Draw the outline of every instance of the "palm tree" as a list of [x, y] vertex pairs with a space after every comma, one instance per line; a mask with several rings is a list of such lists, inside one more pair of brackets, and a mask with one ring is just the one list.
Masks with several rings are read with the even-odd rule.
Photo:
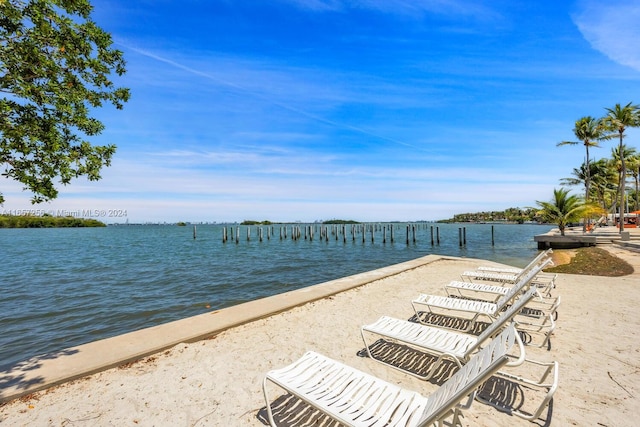
[[[575, 122], [575, 126], [573, 130], [574, 134], [579, 141], [562, 141], [556, 146], [584, 144], [586, 151], [586, 158], [584, 170], [585, 172], [584, 182], [585, 188], [585, 201], [589, 201], [590, 187], [590, 170], [589, 147], [599, 147], [599, 141], [611, 139], [611, 134], [604, 125], [601, 119], [597, 119], [590, 116], [585, 116]], [[587, 221], [584, 221], [584, 229], [586, 232]]]
[[635, 188], [634, 211], [640, 210], [640, 157], [640, 153], [637, 153], [631, 157], [628, 162], [628, 166], [631, 174], [634, 179]]
[[[616, 193], [619, 201], [620, 201], [620, 206], [621, 218], [623, 218], [626, 196], [626, 191], [627, 187], [626, 176], [624, 173], [623, 165], [630, 163], [636, 153], [635, 148], [629, 148], [625, 143], [620, 147], [612, 148], [611, 153], [611, 158], [609, 162], [611, 169], [614, 170], [617, 175], [618, 188]], [[623, 150], [620, 153], [620, 148]], [[620, 197], [620, 192], [623, 195]], [[620, 223], [623, 223], [622, 219]]]
[[[640, 126], [640, 106], [630, 103], [622, 107], [617, 103], [614, 108], [606, 108], [607, 114], [603, 120], [605, 124], [610, 130], [618, 133], [619, 137], [619, 153], [623, 154], [623, 139], [625, 130], [629, 127], [635, 127]], [[620, 232], [624, 232], [623, 210], [625, 193], [624, 188], [626, 180], [626, 169], [625, 158], [621, 154], [621, 168], [622, 172], [621, 176], [620, 185], [622, 189], [620, 192], [620, 203], [619, 207], [620, 215]]]
[[567, 224], [578, 221], [588, 215], [601, 210], [594, 205], [584, 202], [579, 196], [573, 195], [569, 195], [569, 190], [561, 188], [559, 189], [554, 189], [554, 196], [552, 202], [547, 202], [535, 201], [542, 209], [537, 213], [547, 222], [557, 223], [561, 234], [564, 237]]
[[590, 168], [591, 183], [590, 190], [591, 192], [590, 197], [598, 200], [604, 211], [609, 211], [614, 205], [617, 183], [617, 175], [609, 160], [603, 158], [591, 163]]

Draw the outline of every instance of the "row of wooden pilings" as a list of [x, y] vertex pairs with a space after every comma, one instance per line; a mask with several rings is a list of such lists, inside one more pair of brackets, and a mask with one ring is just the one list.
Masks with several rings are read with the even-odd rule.
[[[318, 233], [320, 241], [328, 241], [333, 238], [338, 242], [341, 238], [345, 244], [350, 233], [350, 240], [354, 241], [361, 239], [363, 243], [367, 240], [368, 235], [372, 244], [375, 240], [375, 233], [381, 230], [383, 243], [388, 242], [387, 233], [389, 233], [389, 238], [392, 243], [396, 241], [396, 236], [392, 225], [365, 224], [343, 225], [321, 225], [317, 226], [311, 225], [293, 225], [289, 228], [286, 226], [279, 226], [279, 240], [285, 240], [290, 237], [293, 241], [300, 240], [306, 240], [313, 241]], [[229, 239], [238, 243], [240, 240], [240, 227], [236, 226], [234, 235], [234, 226], [223, 228], [222, 242], [226, 243]], [[416, 242], [416, 225], [406, 225], [406, 243]], [[275, 226], [266, 226], [266, 239], [269, 240], [276, 234]], [[265, 238], [264, 227], [256, 227], [257, 237], [260, 242]], [[251, 228], [247, 227], [246, 241], [251, 241]]]
[[[382, 231], [382, 242], [387, 244], [387, 232], [389, 232], [389, 240], [392, 244], [397, 240], [394, 231], [396, 227], [392, 225], [368, 224], [355, 224], [349, 225], [344, 224], [340, 225], [306, 225], [302, 226], [292, 225], [289, 230], [286, 225], [279, 226], [279, 240], [285, 240], [290, 236], [292, 240], [314, 240], [317, 226], [320, 241], [329, 241], [331, 235], [338, 242], [341, 235], [343, 242], [347, 242], [349, 231], [351, 236], [350, 240], [355, 241], [359, 239], [364, 243], [369, 235], [372, 244], [375, 240], [375, 231]], [[240, 226], [222, 228], [222, 242], [226, 244], [229, 240], [239, 243], [240, 239]], [[416, 225], [406, 225], [406, 244], [416, 243]], [[440, 245], [440, 227], [430, 226], [431, 245]], [[466, 226], [458, 229], [460, 247], [466, 246]], [[258, 241], [262, 242], [265, 238], [264, 227], [258, 226], [256, 228]], [[270, 240], [275, 234], [275, 226], [266, 226], [266, 239]], [[251, 227], [247, 226], [246, 241], [251, 241]], [[494, 227], [491, 226], [491, 237], [492, 245], [495, 245], [494, 234]], [[193, 238], [196, 239], [196, 228], [194, 225]]]

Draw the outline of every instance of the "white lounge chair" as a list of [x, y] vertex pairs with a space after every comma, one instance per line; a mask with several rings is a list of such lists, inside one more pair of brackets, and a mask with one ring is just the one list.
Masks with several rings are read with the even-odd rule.
[[513, 326], [509, 326], [433, 393], [428, 396], [404, 389], [314, 352], [308, 352], [290, 366], [268, 372], [263, 382], [268, 420], [271, 426], [277, 427], [267, 390], [269, 382], [275, 384], [343, 425], [356, 426], [420, 427], [434, 425], [443, 425], [444, 420], [452, 416], [454, 425], [460, 424], [461, 409], [470, 407], [478, 387], [505, 365], [509, 360], [509, 353], [516, 342], [517, 332]]
[[[504, 296], [508, 294], [511, 288], [507, 286], [497, 285], [492, 285], [484, 283], [480, 283], [456, 281], [452, 281], [445, 286], [445, 290], [448, 296], [453, 296], [472, 299], [478, 299], [490, 302], [496, 303]], [[541, 288], [534, 283], [539, 274], [531, 281], [530, 286], [535, 289], [538, 296], [527, 308], [528, 315], [540, 318], [545, 317], [549, 314], [553, 315], [557, 320], [557, 311], [561, 301], [560, 296], [553, 297], [548, 294], [544, 295], [539, 292]], [[540, 268], [544, 268], [552, 260], [546, 260], [541, 264]]]
[[[494, 282], [505, 285], [516, 284], [527, 271], [550, 257], [553, 250], [549, 249], [537, 255], [527, 266], [522, 269], [489, 267], [480, 266], [476, 271], [464, 271], [461, 275], [463, 282], [485, 281]], [[532, 281], [536, 286], [542, 290], [541, 295], [549, 296], [552, 290], [555, 286], [555, 281], [558, 274], [540, 272]]]
[[550, 257], [553, 251], [549, 248], [539, 254], [523, 268], [507, 267], [484, 266], [480, 266], [475, 270], [481, 271], [485, 271], [497, 273], [502, 273], [518, 275], [524, 270], [542, 261], [545, 257]]
[[[475, 294], [476, 293], [492, 294], [494, 301], [500, 298], [499, 297], [508, 293], [511, 286], [521, 283], [520, 279], [524, 277], [528, 271], [534, 269], [538, 272], [531, 280], [532, 284], [540, 275], [543, 268], [552, 263], [551, 259], [548, 258], [543, 260], [526, 270], [522, 270], [522, 272], [517, 275], [512, 275], [518, 279], [515, 282], [505, 281], [497, 285], [484, 283], [465, 281], [452, 281], [444, 286], [448, 295], [457, 292], [460, 296], [464, 296], [464, 291], [469, 291]], [[541, 300], [544, 296], [538, 292]], [[535, 288], [539, 288], [537, 284]], [[471, 272], [465, 272], [464, 274], [469, 273]]]
[[[534, 421], [538, 419], [553, 397], [558, 387], [559, 366], [557, 361], [543, 362], [527, 360], [527, 371], [536, 370], [540, 373], [535, 381], [502, 371], [498, 372], [482, 385], [476, 397], [478, 401], [490, 405], [503, 412], [514, 415], [529, 421]], [[527, 392], [531, 392], [538, 397], [540, 392], [544, 395], [537, 406], [527, 404], [527, 411], [519, 408]], [[508, 390], [513, 390], [515, 394], [511, 394]]]
[[418, 319], [422, 324], [419, 308], [424, 307], [430, 312], [441, 314], [437, 312], [443, 310], [448, 313], [454, 311], [472, 316], [469, 320], [468, 325], [465, 331], [471, 330], [480, 316], [484, 316], [488, 318], [492, 321], [523, 291], [527, 288], [533, 278], [545, 264], [544, 262], [529, 270], [521, 278], [519, 282], [509, 289], [507, 293], [503, 295], [495, 302], [491, 302], [425, 294], [420, 294], [416, 299], [411, 302]]
[[[428, 380], [438, 371], [445, 360], [450, 360], [454, 362], [460, 367], [469, 360], [474, 353], [487, 341], [507, 325], [516, 315], [535, 295], [535, 289], [530, 289], [519, 298], [478, 336], [457, 332], [436, 327], [385, 316], [381, 317], [376, 322], [361, 327], [361, 333], [368, 356], [373, 360], [410, 374], [424, 380]], [[372, 354], [367, 336], [381, 337], [385, 339], [404, 344], [436, 357], [435, 361], [431, 362], [424, 373], [411, 372]], [[519, 335], [516, 341], [520, 350], [518, 358], [509, 362], [507, 366], [517, 366], [524, 362], [524, 346]]]
[[[558, 276], [558, 275], [554, 273], [540, 272], [534, 279], [532, 283], [538, 287], [542, 296], [546, 297], [550, 297], [552, 291], [555, 287], [555, 282]], [[482, 266], [477, 269], [479, 273], [493, 273], [504, 274], [504, 273], [517, 275], [521, 273], [523, 269], [492, 267], [482, 267]], [[500, 283], [508, 283], [509, 281]], [[463, 283], [470, 283], [468, 282], [460, 282]]]

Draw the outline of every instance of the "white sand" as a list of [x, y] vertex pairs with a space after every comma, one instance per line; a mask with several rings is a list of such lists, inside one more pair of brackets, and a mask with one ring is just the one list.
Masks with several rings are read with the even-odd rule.
[[[0, 424], [9, 426], [262, 426], [256, 415], [265, 404], [262, 392], [262, 379], [268, 370], [286, 365], [299, 357], [307, 350], [314, 350], [394, 383], [428, 394], [438, 386], [433, 382], [424, 382], [355, 354], [363, 347], [358, 327], [385, 315], [408, 319], [413, 313], [409, 301], [420, 292], [443, 294], [442, 284], [458, 278], [461, 272], [488, 262], [457, 258], [442, 260], [261, 320], [229, 330], [209, 340], [179, 345], [168, 351], [124, 367], [109, 370], [10, 402], [0, 408]], [[560, 386], [555, 396], [551, 413], [544, 411], [537, 425], [618, 426], [636, 426], [640, 405], [640, 254], [619, 249], [607, 248], [634, 265], [637, 273], [619, 278], [570, 275], [560, 275], [555, 293], [562, 296], [557, 329], [552, 340], [552, 351], [527, 346], [527, 356], [540, 360], [557, 360], [560, 364]], [[496, 410], [475, 401], [472, 408], [465, 412], [464, 426], [527, 426], [532, 424]]]

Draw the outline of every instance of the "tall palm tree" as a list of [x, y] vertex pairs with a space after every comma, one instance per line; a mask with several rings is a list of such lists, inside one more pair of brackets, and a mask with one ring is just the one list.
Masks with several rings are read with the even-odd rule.
[[[585, 116], [576, 121], [573, 131], [578, 141], [561, 141], [556, 146], [584, 144], [586, 150], [585, 171], [584, 183], [585, 187], [585, 201], [589, 201], [590, 187], [590, 168], [589, 147], [599, 147], [599, 142], [607, 139], [611, 139], [611, 133], [602, 122], [602, 119], [597, 119], [590, 116]], [[584, 226], [586, 231], [587, 222], [585, 221]]]
[[600, 204], [605, 211], [609, 211], [614, 206], [616, 197], [616, 192], [618, 181], [616, 170], [611, 166], [611, 162], [607, 159], [602, 158], [591, 163], [590, 168], [591, 184], [590, 189], [591, 193], [590, 196], [600, 202]]
[[[618, 133], [619, 139], [619, 153], [623, 154], [623, 141], [624, 133], [627, 128], [640, 126], [640, 106], [634, 105], [630, 102], [622, 108], [620, 104], [616, 104], [613, 108], [606, 108], [607, 114], [603, 120], [604, 124], [612, 131]], [[621, 167], [622, 171], [620, 185], [623, 188], [620, 192], [620, 203], [619, 207], [620, 213], [620, 233], [624, 231], [623, 211], [624, 207], [624, 199], [625, 193], [624, 188], [626, 180], [626, 167], [624, 155], [621, 155]]]
[[[624, 211], [627, 187], [626, 176], [624, 173], [623, 165], [629, 164], [632, 160], [636, 152], [635, 148], [629, 148], [625, 143], [620, 147], [611, 148], [611, 157], [609, 161], [610, 166], [617, 174], [617, 178], [618, 186], [616, 194], [620, 203], [620, 209], [621, 215]], [[623, 197], [619, 197], [621, 193]], [[619, 151], [621, 147], [622, 151]], [[622, 214], [620, 218], [623, 218]]]
[[562, 188], [558, 189], [554, 189], [554, 196], [552, 202], [535, 201], [542, 208], [538, 213], [545, 221], [556, 223], [562, 236], [564, 236], [567, 224], [577, 221], [587, 215], [600, 211], [600, 209], [593, 205], [585, 202], [578, 196], [574, 195], [569, 195], [569, 190]]
[[635, 189], [634, 207], [634, 211], [640, 210], [640, 157], [640, 153], [637, 153], [631, 157], [628, 162], [628, 166], [630, 173], [634, 179]]

